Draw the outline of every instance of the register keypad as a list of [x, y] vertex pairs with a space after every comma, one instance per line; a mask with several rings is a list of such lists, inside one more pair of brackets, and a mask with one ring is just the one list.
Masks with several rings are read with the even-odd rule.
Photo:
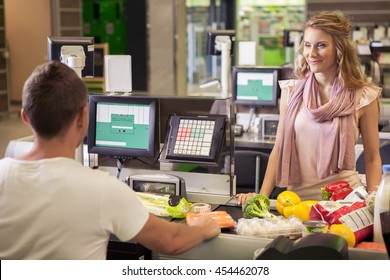
[[174, 149], [174, 154], [181, 155], [192, 155], [209, 156], [210, 154], [212, 138], [215, 125], [215, 121], [211, 120], [203, 120], [181, 119], [180, 121], [175, 144]]

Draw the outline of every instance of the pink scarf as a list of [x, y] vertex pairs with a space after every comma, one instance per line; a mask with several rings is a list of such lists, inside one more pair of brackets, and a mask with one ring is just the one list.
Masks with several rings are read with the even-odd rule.
[[355, 154], [354, 150], [355, 140], [355, 121], [354, 117], [355, 107], [355, 95], [353, 91], [346, 91], [341, 88], [337, 78], [334, 82], [329, 102], [321, 106], [317, 80], [316, 82], [313, 72], [307, 78], [298, 82], [288, 101], [286, 114], [284, 124], [284, 130], [279, 153], [279, 161], [276, 182], [276, 186], [293, 186], [301, 183], [300, 168], [295, 142], [296, 140], [294, 128], [295, 120], [303, 101], [304, 112], [314, 121], [321, 123], [318, 146], [317, 163], [317, 173], [319, 179], [324, 179], [333, 173], [337, 173], [341, 170], [353, 170], [355, 166]]

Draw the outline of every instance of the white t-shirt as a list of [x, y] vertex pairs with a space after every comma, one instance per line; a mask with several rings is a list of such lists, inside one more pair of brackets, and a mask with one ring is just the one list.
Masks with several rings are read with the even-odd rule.
[[57, 158], [34, 161], [28, 161], [5, 158], [0, 161], [0, 259], [105, 259], [109, 238], [112, 233], [123, 241], [131, 240], [144, 226], [149, 216], [148, 212], [141, 204], [131, 188], [114, 177], [105, 172], [90, 169], [71, 159], [65, 158]]

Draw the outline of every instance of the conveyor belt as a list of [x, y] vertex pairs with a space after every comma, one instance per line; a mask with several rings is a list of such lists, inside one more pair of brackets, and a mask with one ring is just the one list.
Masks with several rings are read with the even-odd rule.
[[237, 223], [238, 219], [239, 219], [243, 217], [242, 208], [242, 206], [221, 205], [220, 205], [213, 210], [214, 211], [226, 211]]

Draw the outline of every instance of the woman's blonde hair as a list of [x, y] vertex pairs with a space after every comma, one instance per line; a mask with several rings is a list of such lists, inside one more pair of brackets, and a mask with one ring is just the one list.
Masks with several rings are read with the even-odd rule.
[[[351, 22], [341, 11], [322, 11], [311, 17], [307, 22], [305, 26], [305, 31], [308, 27], [321, 30], [331, 35], [334, 40], [336, 51], [336, 61], [338, 66], [337, 75], [342, 86], [347, 89], [353, 89], [362, 87], [367, 82], [365, 76], [360, 67], [360, 60], [357, 53], [355, 45], [350, 39], [351, 29]], [[307, 63], [303, 56], [303, 52], [304, 42], [301, 42], [295, 63], [295, 68], [294, 73], [297, 78], [303, 78], [307, 75], [309, 68]]]

